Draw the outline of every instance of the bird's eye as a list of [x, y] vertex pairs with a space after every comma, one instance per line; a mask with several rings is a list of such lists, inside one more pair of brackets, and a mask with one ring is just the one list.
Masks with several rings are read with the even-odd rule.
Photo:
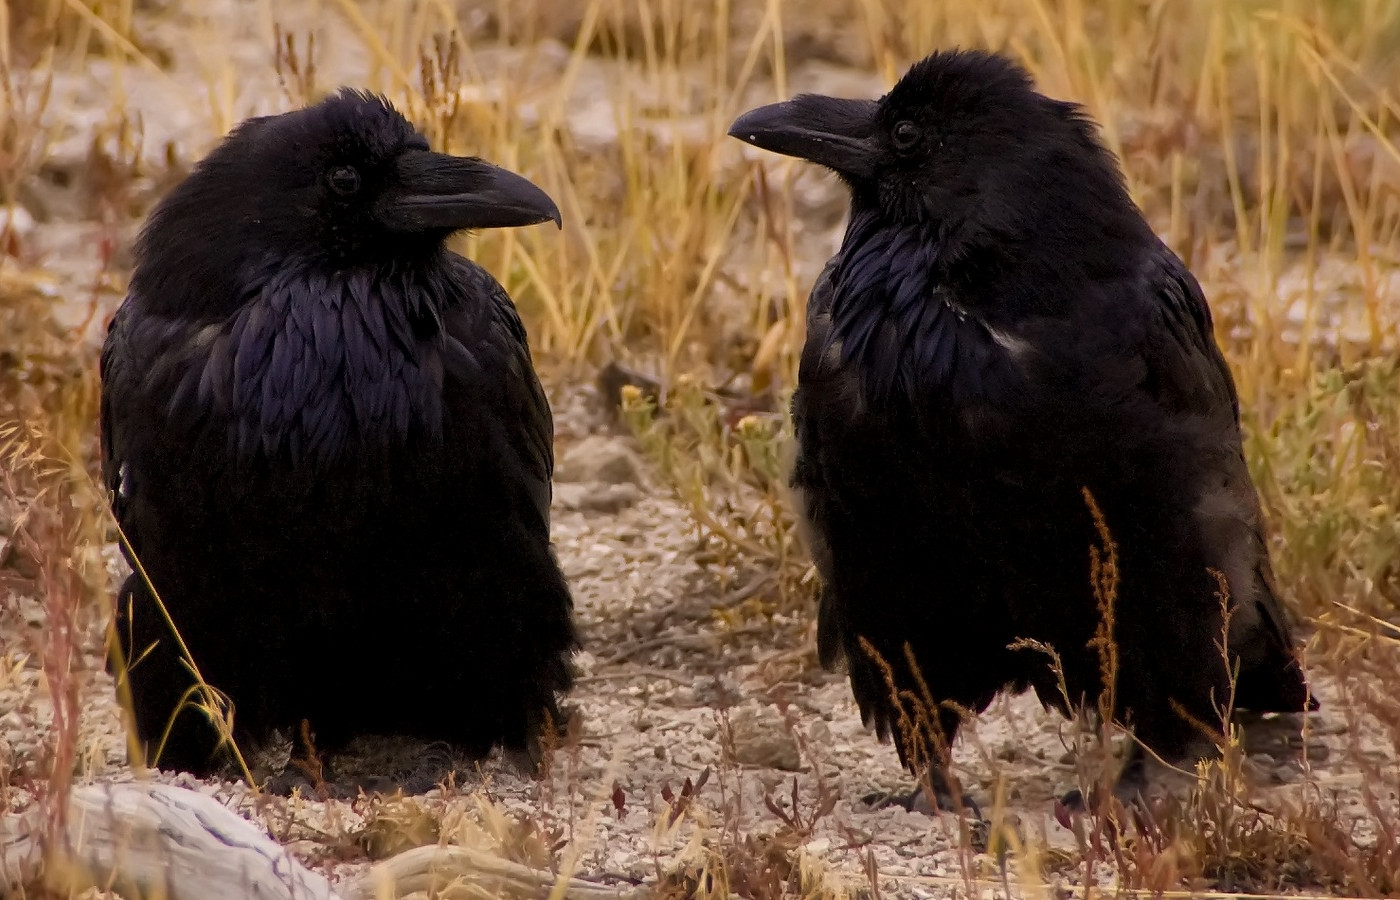
[[921, 136], [921, 129], [914, 123], [906, 120], [898, 122], [895, 126], [892, 133], [892, 141], [896, 149], [902, 151], [910, 149], [918, 142]]
[[353, 167], [343, 166], [332, 169], [327, 176], [331, 189], [343, 196], [348, 196], [355, 193], [359, 189], [361, 181], [359, 174]]

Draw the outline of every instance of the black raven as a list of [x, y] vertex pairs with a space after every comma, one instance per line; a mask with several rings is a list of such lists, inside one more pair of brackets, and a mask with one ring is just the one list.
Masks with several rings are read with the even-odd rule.
[[[1034, 688], [1042, 702], [1065, 711], [1102, 693], [1100, 644], [1090, 644], [1102, 619], [1091, 583], [1091, 548], [1099, 542], [1089, 498], [1099, 507], [1117, 548], [1115, 716], [1162, 759], [1178, 763], [1205, 751], [1197, 722], [1218, 727], [1230, 680], [1220, 648], [1224, 619], [1213, 569], [1225, 576], [1231, 598], [1228, 645], [1238, 670], [1236, 707], [1263, 712], [1315, 709], [1294, 651], [1289, 619], [1274, 589], [1258, 498], [1243, 456], [1236, 387], [1213, 335], [1211, 314], [1199, 285], [1179, 258], [1155, 235], [1127, 192], [1116, 163], [1079, 107], [1036, 93], [1026, 72], [1001, 54], [945, 50], [920, 61], [879, 102], [805, 95], [750, 111], [734, 122], [730, 134], [764, 149], [809, 160], [834, 170], [850, 189], [851, 209], [844, 242], [811, 291], [798, 388], [791, 404], [799, 448], [791, 478], [823, 588], [819, 605], [819, 657], [826, 666], [845, 660], [863, 718], [885, 739], [900, 716], [882, 671], [864, 644], [886, 661], [898, 689], [942, 707], [913, 756], [934, 759], [939, 739], [951, 741], [961, 723], [955, 705], [981, 713], [1000, 690]], [[1063, 665], [1064, 692], [1042, 652], [1009, 646], [1023, 637], [1054, 648]], [[1119, 789], [1136, 790], [1144, 776], [1140, 747], [1124, 769]], [[935, 784], [946, 791], [946, 771], [935, 765]], [[905, 645], [928, 687], [910, 670]]]
[[[550, 542], [553, 417], [532, 365], [524, 327], [507, 293], [484, 269], [445, 248], [445, 239], [459, 229], [523, 226], [561, 218], [551, 198], [525, 178], [480, 160], [433, 153], [424, 137], [384, 98], [344, 88], [315, 106], [242, 123], [154, 208], [137, 242], [129, 293], [111, 323], [100, 362], [102, 470], [117, 520], [204, 679], [233, 702], [235, 735], [261, 739], [275, 728], [301, 738], [306, 723], [319, 749], [334, 751], [359, 734], [388, 734], [443, 741], [478, 759], [498, 746], [526, 767], [537, 760], [544, 724], [560, 719], [556, 696], [570, 689], [576, 638], [571, 597]], [[179, 648], [138, 570], [123, 585], [116, 622], [140, 739], [161, 766], [205, 775], [227, 759], [216, 751], [216, 731], [198, 711], [186, 708], [166, 737], [167, 722], [192, 685]]]

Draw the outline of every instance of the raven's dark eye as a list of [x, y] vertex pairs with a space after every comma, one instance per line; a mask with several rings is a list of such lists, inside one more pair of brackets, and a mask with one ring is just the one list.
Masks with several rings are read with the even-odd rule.
[[354, 194], [359, 188], [361, 183], [359, 174], [353, 167], [343, 166], [331, 170], [327, 176], [330, 187], [337, 193], [343, 196]]
[[895, 126], [892, 133], [892, 141], [896, 149], [901, 151], [908, 150], [918, 142], [921, 136], [921, 129], [914, 123], [906, 120], [898, 122]]

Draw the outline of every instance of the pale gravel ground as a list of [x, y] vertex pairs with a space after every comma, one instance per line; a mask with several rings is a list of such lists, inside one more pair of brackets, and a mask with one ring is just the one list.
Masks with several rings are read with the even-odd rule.
[[[805, 846], [809, 854], [858, 885], [866, 852], [873, 852], [887, 896], [963, 896], [962, 872], [997, 878], [992, 858], [959, 856], [956, 818], [862, 808], [861, 794], [906, 786], [892, 749], [863, 730], [843, 678], [813, 670], [812, 636], [804, 618], [732, 634], [714, 614], [728, 594], [697, 560], [701, 547], [682, 508], [665, 494], [644, 464], [603, 465], [627, 456], [626, 441], [611, 434], [594, 440], [587, 460], [569, 455], [586, 436], [607, 432], [585, 387], [554, 389], [561, 477], [556, 489], [554, 536], [574, 593], [586, 647], [579, 687], [567, 701], [582, 714], [582, 741], [575, 754], [562, 753], [546, 783], [525, 782], [493, 760], [449, 795], [430, 795], [430, 802], [461, 809], [484, 784], [498, 804], [528, 820], [564, 823], [582, 875], [648, 878], [694, 856], [695, 824], [688, 818], [676, 834], [659, 833], [655, 814], [663, 784], [673, 789], [710, 767], [711, 778], [696, 800], [695, 821], [715, 826], [725, 818], [724, 803], [740, 796], [744, 833], [770, 833], [780, 824], [761, 802], [765, 790], [786, 798], [796, 777], [804, 810], [812, 807], [819, 775], [839, 799]], [[94, 284], [99, 238], [114, 235], [120, 267], [131, 226], [103, 231], [84, 202], [87, 146], [109, 114], [112, 83], [127, 84], [130, 108], [144, 120], [143, 157], [159, 161], [169, 140], [193, 152], [205, 147], [218, 116], [190, 84], [95, 60], [85, 72], [58, 75], [48, 115], [58, 127], [46, 178], [28, 199], [40, 220], [25, 242], [70, 296]], [[1028, 696], [999, 700], [955, 748], [959, 773], [987, 810], [999, 779], [1005, 780], [1006, 812], [1031, 841], [1067, 848], [1073, 840], [1051, 817], [1051, 800], [1076, 782], [1067, 727]], [[43, 615], [34, 599], [6, 592], [0, 601], [0, 767], [1, 801], [12, 815], [28, 803], [49, 712], [37, 654]], [[272, 110], [281, 103], [257, 21], [231, 4], [209, 4], [221, 60], [194, 62], [174, 25], [154, 29], [153, 41], [169, 46], [185, 73], [228, 63], [239, 73], [227, 96], [233, 117]], [[359, 804], [263, 801], [257, 807], [241, 784], [197, 784], [264, 824], [311, 860], [343, 874], [366, 864], [334, 858], [363, 818]], [[80, 758], [90, 777], [124, 778], [124, 747], [110, 680], [96, 655], [102, 622], [94, 614], [87, 623]], [[1348, 741], [1379, 758], [1390, 751], [1378, 732], [1347, 736], [1330, 677], [1314, 679], [1326, 709], [1312, 718], [1311, 779], [1339, 792], [1356, 813], [1358, 777], [1346, 770]], [[838, 186], [815, 170], [803, 169], [795, 180], [799, 282], [809, 283], [839, 237], [843, 209]], [[336, 18], [289, 6], [280, 16], [285, 24], [317, 27], [322, 84], [359, 80], [370, 63]], [[613, 117], [606, 100], [619, 79], [592, 59], [580, 75], [567, 126], [582, 140], [609, 141]], [[481, 66], [511, 76], [526, 98], [520, 115], [539, 115], [537, 101], [564, 63], [557, 44], [528, 61], [485, 50]], [[790, 88], [870, 96], [883, 88], [876, 77], [823, 60], [794, 61]], [[1347, 342], [1358, 276], [1354, 269], [1323, 267], [1324, 332]], [[1269, 801], [1300, 797], [1300, 761], [1260, 759]], [[1280, 290], [1280, 319], [1296, 330], [1301, 279], [1293, 278]], [[728, 706], [740, 762], [722, 759], [719, 707]], [[614, 782], [626, 796], [626, 812], [619, 820], [611, 811]], [[802, 736], [813, 753], [799, 755], [788, 728]], [[646, 84], [626, 77], [646, 106]], [[747, 151], [736, 145], [724, 165], [733, 165]]]

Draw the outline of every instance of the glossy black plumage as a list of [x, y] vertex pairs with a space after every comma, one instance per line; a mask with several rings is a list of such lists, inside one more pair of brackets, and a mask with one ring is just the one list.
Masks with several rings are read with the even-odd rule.
[[[1274, 590], [1258, 499], [1243, 457], [1235, 383], [1213, 336], [1210, 310], [1194, 277], [1152, 231], [1127, 194], [1116, 164], [1077, 107], [1039, 95], [1022, 69], [998, 54], [942, 51], [919, 63], [879, 102], [806, 96], [748, 112], [730, 133], [760, 147], [826, 164], [851, 188], [851, 213], [844, 241], [812, 290], [793, 413], [799, 450], [792, 477], [822, 583], [818, 649], [825, 665], [846, 661], [863, 718], [886, 737], [898, 718], [883, 678], [859, 643], [865, 638], [892, 665], [900, 688], [920, 693], [903, 656], [907, 641], [935, 698], [981, 712], [1001, 689], [1034, 689], [1045, 704], [1066, 708], [1044, 655], [1007, 646], [1025, 637], [1052, 644], [1063, 660], [1071, 701], [1095, 700], [1102, 688], [1097, 651], [1088, 645], [1099, 619], [1090, 583], [1090, 547], [1098, 542], [1082, 489], [1088, 488], [1105, 516], [1119, 553], [1117, 713], [1147, 746], [1174, 763], [1201, 751], [1200, 734], [1175, 708], [1218, 726], [1229, 683], [1218, 645], [1223, 625], [1211, 567], [1225, 574], [1235, 604], [1228, 643], [1240, 666], [1237, 707], [1259, 712], [1315, 708], [1296, 657], [1289, 619]], [[941, 718], [949, 741], [960, 723], [951, 711]]]
[[[208, 682], [233, 698], [237, 734], [259, 740], [273, 727], [292, 733], [308, 720], [318, 749], [334, 751], [359, 734], [392, 734], [447, 741], [478, 757], [499, 746], [524, 761], [534, 759], [546, 718], [560, 719], [556, 698], [571, 687], [570, 657], [577, 646], [570, 595], [549, 542], [553, 424], [518, 314], [504, 290], [485, 270], [446, 249], [443, 240], [458, 228], [522, 225], [559, 218], [550, 198], [525, 179], [477, 160], [430, 153], [423, 137], [383, 99], [345, 90], [313, 107], [243, 123], [153, 210], [139, 241], [129, 295], [112, 322], [101, 359], [104, 474], [118, 520]], [[152, 751], [190, 679], [139, 575], [132, 575], [122, 589], [116, 627], [127, 659], [139, 735]], [[213, 729], [194, 712], [182, 713], [158, 764], [201, 774], [216, 765]]]

